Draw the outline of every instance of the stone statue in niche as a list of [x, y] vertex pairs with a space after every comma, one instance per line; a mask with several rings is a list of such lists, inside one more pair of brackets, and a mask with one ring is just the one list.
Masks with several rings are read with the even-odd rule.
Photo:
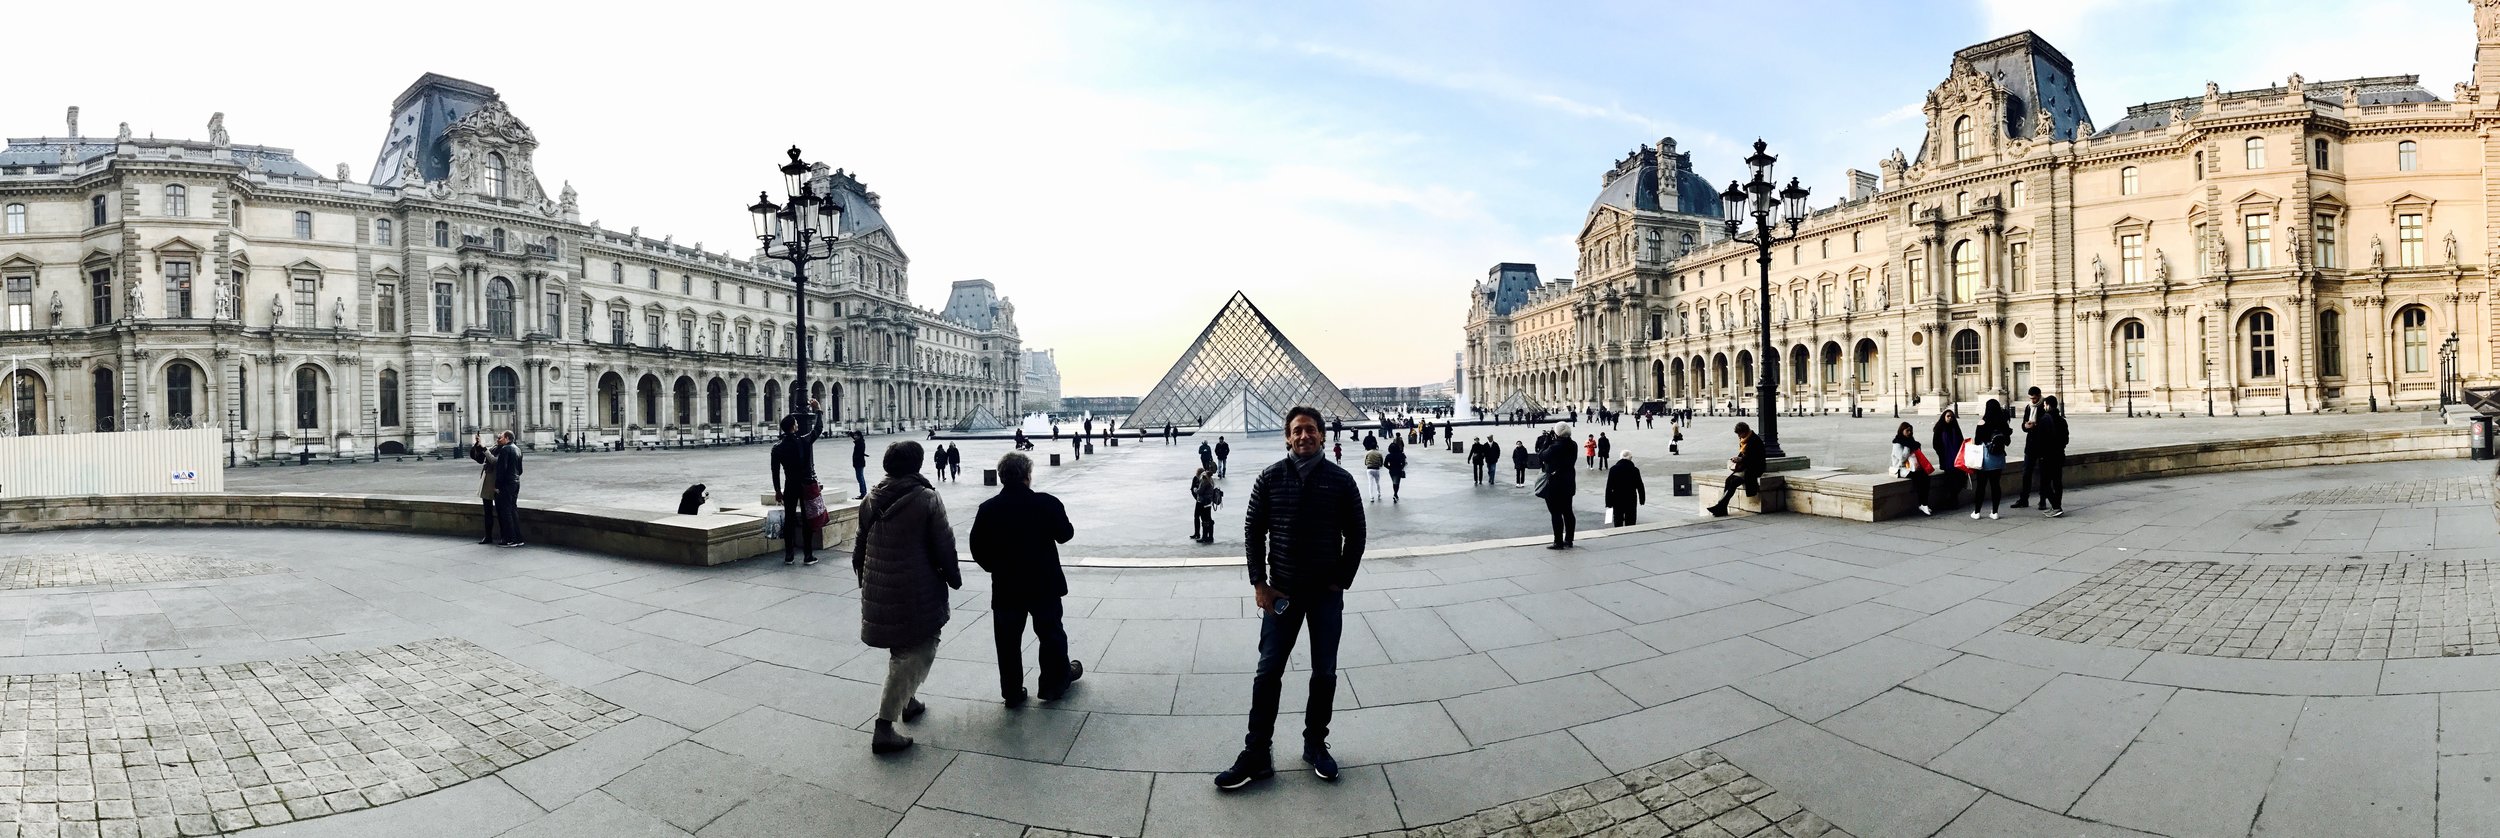
[[2160, 285], [2168, 285], [2171, 278], [2170, 268], [2165, 255], [2162, 249], [2156, 248], [2153, 254], [2154, 274], [2154, 281]]
[[63, 305], [59, 293], [56, 289], [51, 295], [49, 305], [50, 324], [55, 327], [60, 326], [63, 315]]
[[[211, 144], [220, 147], [230, 146], [230, 137], [224, 125], [223, 112], [214, 112], [208, 124], [209, 137]], [[125, 129], [125, 139], [127, 134]]]
[[214, 283], [214, 317], [219, 320], [234, 319], [234, 301], [233, 292], [225, 282]]
[[2095, 255], [2092, 264], [2092, 275], [2095, 286], [2107, 286], [2107, 270], [2104, 262], [2099, 255]]
[[281, 295], [273, 293], [270, 306], [271, 324], [273, 328], [284, 322], [285, 309], [283, 299]]
[[2373, 234], [2370, 245], [2370, 265], [2374, 268], [2384, 268], [2385, 258], [2383, 242], [2378, 235]]
[[569, 214], [577, 211], [578, 206], [577, 201], [578, 196], [576, 191], [567, 180], [560, 193], [560, 207], [562, 212]]
[[135, 320], [144, 317], [146, 299], [144, 286], [134, 280], [130, 288], [129, 294], [130, 298], [129, 313], [131, 319]]
[[334, 329], [343, 328], [345, 319], [346, 307], [342, 297], [334, 297], [332, 312], [332, 325]]
[[2444, 251], [2447, 265], [2452, 266], [2458, 265], [2460, 261], [2459, 245], [2456, 237], [2452, 230], [2444, 236]]

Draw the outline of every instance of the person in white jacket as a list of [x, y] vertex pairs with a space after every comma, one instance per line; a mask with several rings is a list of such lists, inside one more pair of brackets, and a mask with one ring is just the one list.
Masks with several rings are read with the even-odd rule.
[[1914, 426], [1908, 422], [1901, 422], [1897, 428], [1896, 435], [1891, 442], [1891, 467], [1895, 476], [1910, 479], [1918, 510], [1924, 515], [1933, 515], [1929, 502], [1929, 469], [1920, 468], [1919, 456], [1921, 447]]

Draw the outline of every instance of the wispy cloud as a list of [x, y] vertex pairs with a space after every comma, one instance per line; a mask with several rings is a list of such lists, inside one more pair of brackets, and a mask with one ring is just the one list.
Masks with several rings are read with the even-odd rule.
[[1613, 104], [1603, 104], [1557, 93], [1511, 75], [1480, 70], [1449, 70], [1370, 51], [1305, 41], [1293, 44], [1293, 49], [1305, 55], [1328, 59], [1372, 75], [1520, 104], [1575, 117], [1627, 124], [1657, 135], [1689, 135], [1696, 142], [1726, 142], [1716, 135], [1686, 128]]

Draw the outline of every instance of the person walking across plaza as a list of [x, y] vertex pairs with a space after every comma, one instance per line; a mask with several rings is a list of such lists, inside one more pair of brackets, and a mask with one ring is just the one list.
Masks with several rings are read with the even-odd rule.
[[1989, 399], [1985, 404], [1981, 421], [1965, 445], [1964, 466], [1973, 473], [1972, 508], [1971, 517], [1975, 520], [1981, 517], [1980, 504], [1984, 496], [1988, 504], [1987, 516], [1992, 519], [1999, 519], [2002, 502], [2001, 479], [2011, 435], [2010, 415], [1996, 399]]
[[1219, 436], [1214, 448], [1218, 479], [1223, 478], [1227, 475], [1228, 459], [1231, 448], [1223, 436]]
[[[2039, 440], [2034, 436], [2037, 432], [2036, 427], [2043, 408], [2043, 395], [2039, 387], [2034, 386], [2027, 389], [2027, 401], [2021, 408], [2018, 427], [2024, 435], [2022, 449], [2024, 460], [2023, 473], [2017, 487], [2017, 495], [2012, 507], [2019, 509], [2029, 507], [2029, 500], [2033, 493], [2035, 480], [2032, 465], [2035, 459], [2035, 448]], [[2047, 508], [2044, 502], [2041, 508]]]
[[1670, 445], [1670, 455], [1680, 455], [1680, 443], [1683, 438], [1682, 425], [1671, 421], [1670, 428], [1671, 432]]
[[477, 543], [481, 545], [500, 545], [497, 535], [500, 512], [495, 500], [496, 470], [493, 451], [484, 444], [483, 435], [474, 435], [470, 451], [470, 458], [481, 464], [479, 497], [481, 501], [481, 515], [482, 537]]
[[1599, 467], [1598, 460], [1598, 449], [1596, 437], [1592, 435], [1587, 438], [1582, 451], [1586, 462], [1585, 467], [1593, 470]]
[[2070, 427], [2055, 396], [2043, 399], [2042, 409], [2033, 420], [2034, 429], [2026, 441], [2031, 447], [2025, 467], [2026, 483], [2030, 483], [2035, 470], [2039, 475], [2040, 507], [2046, 517], [2055, 518], [2065, 514], [2062, 503], [2064, 491], [2062, 470], [2065, 463]]
[[803, 553], [805, 565], [812, 566], [817, 563], [809, 501], [815, 501], [815, 508], [822, 508], [821, 491], [814, 466], [813, 445], [821, 435], [821, 414], [811, 410], [805, 413], [784, 416], [780, 427], [781, 437], [770, 453], [769, 468], [774, 498], [783, 508], [784, 565], [789, 565]]
[[950, 442], [948, 460], [950, 482], [960, 482], [960, 473], [962, 465], [962, 456], [959, 445]]
[[[1515, 440], [1513, 449], [1510, 454], [1511, 463], [1514, 469], [1514, 488], [1525, 487], [1527, 483], [1526, 475], [1529, 468], [1536, 464], [1533, 456], [1521, 441]], [[1497, 444], [1494, 449], [1498, 451]]]
[[1637, 506], [1646, 502], [1646, 489], [1639, 470], [1626, 452], [1608, 470], [1604, 499], [1605, 504], [1612, 512], [1613, 526], [1625, 526], [1637, 523]]
[[1938, 510], [1951, 511], [1959, 505], [1959, 495], [1968, 475], [1959, 459], [1964, 447], [1966, 436], [1958, 421], [1957, 411], [1950, 407], [1944, 407], [1931, 428], [1930, 451], [1936, 465], [1939, 485], [1934, 487], [1933, 506]]
[[1707, 510], [1715, 517], [1725, 517], [1728, 513], [1727, 505], [1741, 486], [1750, 498], [1759, 494], [1759, 480], [1767, 465], [1764, 444], [1747, 422], [1737, 422], [1734, 430], [1738, 438], [1739, 452], [1729, 460], [1730, 472], [1723, 485], [1723, 496]]
[[1930, 503], [1931, 474], [1934, 470], [1932, 461], [1922, 450], [1913, 425], [1906, 421], [1900, 423], [1891, 441], [1890, 461], [1894, 476], [1910, 480], [1915, 505], [1922, 514], [1932, 516], [1933, 512]]
[[1024, 627], [1028, 620], [1038, 641], [1039, 695], [1042, 701], [1057, 701], [1083, 675], [1083, 662], [1069, 659], [1062, 604], [1067, 587], [1056, 546], [1073, 538], [1073, 527], [1059, 498], [1031, 490], [1033, 462], [1022, 454], [1008, 453], [997, 464], [1001, 488], [997, 494], [980, 504], [967, 540], [974, 562], [991, 575], [994, 640], [1003, 701], [1010, 707], [1022, 705], [1028, 696], [1023, 686], [1021, 649]]
[[[864, 474], [867, 459], [863, 431], [855, 428], [848, 433], [853, 444], [852, 461], [859, 490], [853, 500], [863, 500], [867, 495], [868, 489]], [[1054, 438], [1056, 433], [1054, 425]]]
[[1545, 502], [1554, 539], [1547, 549], [1561, 550], [1571, 548], [1576, 535], [1576, 512], [1571, 505], [1576, 489], [1576, 477], [1573, 462], [1575, 445], [1570, 439], [1569, 425], [1558, 425], [1544, 447], [1541, 465], [1543, 471], [1535, 494]]
[[1212, 445], [1207, 441], [1202, 439], [1197, 451], [1201, 468], [1211, 472], [1215, 469], [1216, 463]]
[[852, 565], [861, 596], [862, 644], [890, 652], [872, 740], [872, 751], [883, 755], [910, 747], [914, 740], [899, 733], [893, 725], [915, 719], [927, 708], [914, 696], [934, 664], [941, 631], [951, 614], [948, 590], [962, 588], [953, 532], [939, 494], [920, 472], [925, 456], [918, 442], [907, 440], [890, 443], [881, 460], [884, 476], [858, 510], [859, 531], [854, 540]]
[[1399, 502], [1401, 488], [1407, 463], [1407, 458], [1404, 452], [1404, 445], [1400, 440], [1393, 438], [1384, 457], [1384, 465], [1390, 480], [1390, 500], [1394, 504]]
[[1612, 450], [1612, 443], [1605, 433], [1600, 433], [1596, 445], [1596, 461], [1600, 469], [1608, 467]]
[[493, 477], [495, 510], [501, 540], [496, 546], [512, 548], [526, 546], [518, 521], [517, 503], [523, 471], [523, 456], [514, 444], [512, 431], [501, 431], [496, 435], [496, 446], [489, 452]]
[[1465, 450], [1471, 469], [1471, 481], [1473, 485], [1482, 485], [1487, 483], [1487, 466], [1484, 455], [1485, 441], [1481, 438], [1470, 438]]
[[1202, 467], [1193, 474], [1189, 491], [1193, 502], [1193, 531], [1192, 540], [1202, 544], [1213, 543], [1215, 539], [1213, 512], [1222, 499], [1222, 490], [1218, 487], [1213, 471]]
[[1381, 450], [1371, 449], [1364, 454], [1363, 463], [1371, 485], [1370, 502], [1377, 502], [1382, 499], [1381, 482], [1385, 460], [1385, 455]]
[[1261, 615], [1259, 649], [1244, 747], [1231, 767], [1213, 777], [1217, 789], [1235, 790], [1275, 773], [1270, 751], [1286, 665], [1305, 623], [1311, 634], [1310, 677], [1303, 732], [1303, 757], [1320, 780], [1336, 781], [1339, 767], [1326, 745], [1337, 682], [1337, 662], [1346, 590], [1354, 583], [1365, 546], [1365, 514], [1352, 478], [1342, 468], [1319, 457], [1324, 430], [1317, 410], [1299, 405], [1287, 412], [1289, 456], [1265, 468], [1255, 480], [1245, 511], [1245, 547], [1248, 578]]

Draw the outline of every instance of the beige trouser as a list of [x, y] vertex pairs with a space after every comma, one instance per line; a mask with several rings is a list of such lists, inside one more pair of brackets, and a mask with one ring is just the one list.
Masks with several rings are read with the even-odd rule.
[[892, 649], [878, 719], [890, 722], [899, 721], [917, 690], [925, 680], [933, 664], [939, 644], [939, 637], [934, 636], [919, 644]]

